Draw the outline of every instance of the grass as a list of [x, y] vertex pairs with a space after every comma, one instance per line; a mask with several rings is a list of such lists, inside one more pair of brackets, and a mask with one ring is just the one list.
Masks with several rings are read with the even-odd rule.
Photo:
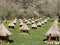
[[[9, 30], [13, 33], [10, 37], [10, 40], [14, 41], [13, 42], [9, 44], [12, 45], [50, 45], [52, 44], [47, 44], [42, 40], [47, 38], [46, 37], [45, 35], [44, 37], [44, 35], [49, 28], [51, 27], [52, 23], [50, 20], [48, 23], [41, 27], [36, 30], [34, 30], [30, 29], [29, 32], [31, 34], [25, 35], [21, 34], [20, 31], [19, 27], [19, 23], [17, 21], [17, 26], [16, 24], [15, 29], [13, 29]], [[9, 22], [10, 22], [12, 21], [8, 21], [6, 24], [4, 23], [6, 26], [7, 26]]]

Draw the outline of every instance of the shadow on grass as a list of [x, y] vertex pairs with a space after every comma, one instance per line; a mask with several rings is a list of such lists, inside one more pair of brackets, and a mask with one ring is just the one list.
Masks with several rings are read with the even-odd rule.
[[49, 39], [43, 39], [43, 41], [47, 41]]
[[13, 43], [15, 41], [11, 40], [6, 40], [10, 43]]

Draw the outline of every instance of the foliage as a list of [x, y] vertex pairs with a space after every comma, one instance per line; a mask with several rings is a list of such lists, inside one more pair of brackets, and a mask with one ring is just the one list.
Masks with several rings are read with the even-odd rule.
[[[52, 18], [57, 16], [57, 13], [59, 13], [60, 14], [60, 6], [59, 5], [60, 4], [60, 1], [57, 0], [0, 0], [0, 12], [2, 12], [5, 16], [7, 12], [7, 15], [9, 15], [9, 16], [7, 16], [9, 18], [11, 16], [12, 19], [13, 19], [13, 17], [15, 18], [16, 17], [16, 18], [24, 18], [25, 17], [26, 18], [26, 16], [27, 16], [27, 18], [29, 18], [29, 15], [32, 15], [30, 17], [34, 17], [35, 16], [37, 17], [38, 15], [43, 17], [44, 16], [48, 17], [48, 16]], [[2, 8], [5, 10], [3, 12], [1, 11]], [[11, 15], [13, 15], [11, 16]], [[12, 16], [14, 16], [12, 17]], [[13, 13], [13, 14], [12, 13]], [[28, 15], [28, 16], [27, 15]]]
[[6, 17], [8, 20], [9, 16], [10, 18], [13, 13], [11, 9], [7, 7], [4, 7], [2, 10], [4, 13], [5, 19]]

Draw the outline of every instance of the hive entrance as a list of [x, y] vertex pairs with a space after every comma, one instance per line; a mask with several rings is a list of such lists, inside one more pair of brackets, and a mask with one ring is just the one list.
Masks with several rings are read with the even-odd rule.
[[28, 30], [21, 30], [22, 33], [28, 33]]
[[51, 36], [47, 36], [47, 40], [50, 41], [59, 41], [59, 37], [57, 36], [58, 37], [53, 37], [50, 35]]
[[9, 36], [0, 36], [0, 40], [8, 40], [9, 38]]

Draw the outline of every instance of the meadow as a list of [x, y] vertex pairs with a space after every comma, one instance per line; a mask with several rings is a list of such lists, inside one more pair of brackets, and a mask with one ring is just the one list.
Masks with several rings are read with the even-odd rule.
[[[47, 33], [45, 32], [48, 31], [48, 30], [51, 26], [53, 23], [52, 21], [47, 21], [49, 22], [36, 30], [34, 30], [30, 28], [29, 33], [30, 34], [25, 35], [21, 34], [20, 31], [19, 23], [17, 21], [16, 27], [15, 25], [15, 29], [8, 29], [10, 30], [12, 34], [9, 39], [10, 39], [11, 43], [8, 44], [11, 45], [52, 45], [50, 44], [44, 43], [46, 42], [42, 40], [46, 39], [46, 36], [43, 34]], [[10, 20], [8, 21], [6, 22], [8, 23], [4, 23], [7, 28], [8, 26], [8, 24], [12, 21]]]

